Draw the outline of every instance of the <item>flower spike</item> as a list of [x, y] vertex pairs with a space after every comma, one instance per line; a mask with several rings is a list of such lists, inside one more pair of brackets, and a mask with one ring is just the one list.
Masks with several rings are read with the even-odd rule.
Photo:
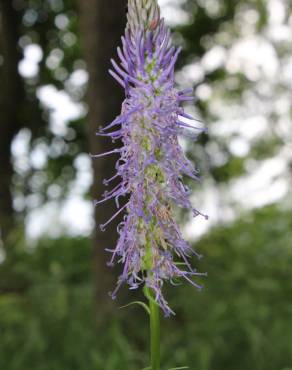
[[[183, 238], [174, 214], [174, 205], [190, 210], [194, 216], [207, 217], [193, 207], [189, 199], [190, 191], [182, 182], [183, 174], [198, 180], [197, 170], [185, 156], [178, 140], [179, 134], [195, 139], [200, 131], [205, 131], [197, 127], [197, 121], [184, 112], [182, 104], [187, 101], [193, 101], [193, 89], [177, 90], [174, 83], [174, 67], [181, 50], [171, 46], [170, 32], [160, 17], [160, 10], [156, 0], [129, 0], [128, 11], [128, 20], [125, 35], [122, 39], [122, 46], [116, 50], [120, 61], [111, 60], [112, 66], [110, 73], [125, 90], [125, 97], [120, 116], [100, 131], [100, 136], [107, 136], [113, 140], [121, 138], [123, 147], [110, 152], [101, 154], [95, 157], [118, 153], [120, 157], [116, 164], [116, 174], [112, 179], [121, 176], [121, 183], [113, 189], [105, 192], [102, 200], [96, 201], [96, 205], [110, 199], [115, 199], [118, 209], [114, 216], [100, 227], [102, 229], [124, 210], [126, 215], [118, 226], [119, 238], [116, 247], [109, 251], [112, 255], [110, 266], [116, 262], [123, 264], [123, 271], [111, 296], [115, 298], [118, 290], [123, 283], [127, 283], [132, 290], [142, 286], [152, 291], [154, 301], [163, 309], [166, 317], [173, 313], [162, 292], [163, 284], [167, 282], [173, 283], [182, 277], [200, 290], [201, 286], [193, 281], [193, 277], [202, 275], [192, 268], [189, 260], [192, 255], [200, 257]], [[126, 203], [120, 207], [120, 197], [125, 197]], [[111, 179], [103, 181], [107, 186]]]

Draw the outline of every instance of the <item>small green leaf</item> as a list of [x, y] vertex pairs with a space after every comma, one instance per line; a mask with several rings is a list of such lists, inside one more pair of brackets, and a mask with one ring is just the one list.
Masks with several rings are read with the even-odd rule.
[[141, 370], [151, 370], [151, 367], [147, 367], [143, 369]]
[[144, 294], [147, 299], [153, 303], [157, 305], [157, 303], [153, 297], [151, 296], [150, 289], [145, 285], [143, 289]]
[[[119, 309], [127, 308], [128, 307], [136, 304], [137, 305], [138, 305], [144, 308], [146, 312], [150, 315], [150, 310], [148, 306], [148, 305], [141, 301], [134, 301], [126, 305], [119, 307]], [[150, 367], [149, 369], [151, 370]], [[147, 367], [146, 369], [148, 369]], [[143, 370], [145, 370], [144, 368]]]
[[178, 370], [189, 369], [189, 367], [184, 366], [182, 367], [177, 367], [169, 369], [167, 370]]

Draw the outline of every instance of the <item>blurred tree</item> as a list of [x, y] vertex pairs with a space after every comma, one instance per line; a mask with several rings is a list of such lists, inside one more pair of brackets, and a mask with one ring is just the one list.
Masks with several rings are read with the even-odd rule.
[[[125, 14], [126, 0], [121, 1], [111, 0], [106, 1], [100, 0], [79, 0], [81, 36], [83, 43], [84, 56], [89, 74], [89, 80], [87, 98], [89, 108], [88, 119], [89, 148], [91, 153], [102, 153], [112, 150], [113, 145], [108, 139], [102, 140], [95, 135], [98, 128], [112, 121], [120, 112], [122, 100], [122, 91], [113, 79], [109, 77], [108, 71], [110, 59], [115, 56], [115, 52], [125, 25]], [[104, 300], [104, 294], [113, 288], [114, 283], [113, 274], [107, 267], [108, 254], [103, 249], [108, 248], [113, 248], [116, 242], [115, 223], [102, 234], [98, 227], [95, 232], [95, 250], [96, 292], [97, 302], [101, 305]], [[94, 199], [100, 199], [104, 190], [103, 179], [110, 178], [114, 175], [116, 157], [101, 158], [93, 161], [94, 181], [92, 188], [92, 195]], [[97, 226], [112, 216], [115, 212], [113, 203], [108, 202], [99, 207], [95, 208], [95, 217]]]
[[23, 118], [21, 114], [23, 110], [24, 89], [23, 82], [18, 73], [18, 65], [22, 56], [20, 51], [17, 45], [19, 37], [21, 20], [19, 15], [14, 9], [11, 1], [0, 1], [0, 8], [0, 82], [1, 86], [0, 95], [0, 156], [1, 170], [0, 193], [0, 224], [1, 236], [5, 246], [7, 242], [7, 237], [11, 231], [14, 225], [14, 213], [12, 203], [12, 180], [13, 170], [11, 158], [11, 145], [12, 141], [15, 136], [23, 126]]
[[291, 19], [288, 0], [271, 1], [259, 0], [220, 1], [216, 0], [198, 1], [187, 0], [178, 8], [184, 13], [183, 22], [177, 22], [175, 38], [177, 42], [184, 45], [183, 55], [180, 61], [183, 67], [178, 76], [178, 82], [186, 85], [193, 82], [197, 98], [196, 113], [206, 121], [211, 134], [201, 138], [200, 142], [203, 146], [208, 158], [203, 154], [200, 146], [190, 146], [190, 156], [201, 159], [200, 166], [204, 175], [209, 170], [211, 180], [214, 184], [214, 189], [221, 191], [219, 196], [224, 204], [233, 207], [236, 200], [230, 194], [234, 181], [254, 174], [272, 158], [280, 158], [286, 162], [287, 170], [271, 179], [271, 183], [277, 178], [286, 179], [290, 171], [288, 166], [292, 156], [283, 156], [283, 152], [288, 150], [287, 144], [291, 138], [291, 121], [292, 111], [288, 96], [291, 96], [291, 85], [287, 84], [287, 75], [290, 75], [291, 35]]
[[[0, 106], [1, 125], [0, 144], [1, 173], [0, 184], [0, 225], [3, 241], [7, 244], [6, 237], [13, 228], [15, 216], [22, 225], [25, 216], [32, 208], [39, 207], [44, 203], [51, 200], [52, 192], [54, 201], [64, 199], [75, 176], [76, 168], [73, 162], [82, 151], [95, 153], [105, 151], [113, 144], [97, 139], [95, 133], [99, 126], [113, 119], [119, 112], [122, 99], [121, 91], [107, 74], [109, 59], [113, 56], [125, 23], [125, 1], [121, 1], [118, 6], [113, 5], [115, 12], [109, 12], [103, 1], [80, 2], [80, 24], [77, 15], [77, 3], [71, 0], [45, 1], [32, 0], [28, 2], [18, 0], [13, 2], [1, 1], [1, 14], [0, 75], [1, 79]], [[84, 42], [84, 55], [88, 66], [89, 78], [88, 100], [89, 110], [87, 131], [82, 119], [70, 122], [64, 133], [57, 132], [52, 128], [49, 109], [45, 101], [39, 110], [41, 88], [45, 86], [55, 86], [57, 90], [65, 92], [76, 103], [82, 101], [85, 89], [73, 87], [69, 77], [76, 71], [84, 71], [79, 40], [79, 24]], [[112, 247], [116, 237], [114, 223], [105, 234], [96, 231], [94, 239], [95, 262], [98, 302], [105, 301], [109, 302], [107, 291], [113, 286], [112, 273], [106, 266], [105, 247]], [[16, 168], [12, 158], [11, 145], [16, 136], [23, 128], [29, 129], [29, 149], [26, 169]], [[94, 161], [94, 183], [92, 187], [92, 196], [99, 199], [103, 190], [102, 179], [111, 176], [115, 162], [102, 158], [98, 161]], [[19, 68], [20, 64], [25, 58], [25, 50], [33, 44], [42, 55], [38, 71], [30, 76], [22, 75]], [[114, 212], [113, 204], [103, 206], [103, 211], [96, 210], [96, 225], [101, 223]], [[40, 147], [45, 157], [45, 164], [39, 167], [35, 166], [30, 157], [31, 153]], [[23, 205], [16, 211], [12, 206], [13, 196], [20, 197]], [[50, 190], [53, 183], [57, 187], [58, 195]], [[30, 203], [30, 195], [35, 196], [34, 201]], [[107, 42], [103, 42], [106, 33]]]
[[[68, 76], [76, 70], [80, 70], [82, 66], [81, 54], [78, 45], [76, 7], [75, 2], [70, 0], [44, 1], [33, 0], [27, 1], [20, 0], [8, 1], [2, 0], [0, 4], [0, 14], [1, 18], [0, 31], [0, 75], [2, 88], [0, 93], [1, 141], [0, 149], [1, 163], [0, 193], [1, 197], [0, 208], [0, 226], [4, 240], [16, 218], [22, 226], [26, 214], [33, 208], [38, 207], [52, 199], [62, 199], [68, 190], [70, 181], [74, 180], [75, 172], [74, 160], [78, 154], [88, 150], [83, 125], [80, 121], [69, 123], [64, 133], [56, 132], [52, 126], [49, 106], [40, 102], [41, 88], [48, 86], [56, 86], [55, 92], [63, 92], [70, 91], [71, 99], [77, 102], [82, 98], [84, 89], [73, 88], [68, 81]], [[11, 143], [22, 133], [27, 137], [28, 153], [21, 158], [14, 158], [11, 152]], [[34, 151], [40, 149], [44, 157], [44, 164], [36, 165], [31, 158]], [[32, 67], [29, 52], [30, 46], [39, 56], [38, 64]], [[50, 186], [54, 183], [58, 188], [58, 195], [51, 196]], [[17, 198], [17, 208], [12, 207], [12, 198]], [[33, 194], [37, 201], [31, 202], [29, 196]]]

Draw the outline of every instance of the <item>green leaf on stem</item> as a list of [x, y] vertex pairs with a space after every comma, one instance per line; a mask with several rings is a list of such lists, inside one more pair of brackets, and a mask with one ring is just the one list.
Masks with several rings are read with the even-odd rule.
[[149, 288], [148, 288], [145, 286], [144, 285], [143, 291], [146, 298], [153, 303], [157, 305], [157, 303], [153, 297], [152, 296], [150, 292]]
[[[150, 314], [150, 310], [147, 304], [141, 301], [134, 301], [126, 305], [119, 307], [119, 309], [127, 308], [128, 307], [134, 305], [138, 305], [144, 308], [146, 312], [147, 312], [149, 316]], [[149, 369], [151, 370], [150, 367]], [[145, 370], [144, 368], [143, 370]]]

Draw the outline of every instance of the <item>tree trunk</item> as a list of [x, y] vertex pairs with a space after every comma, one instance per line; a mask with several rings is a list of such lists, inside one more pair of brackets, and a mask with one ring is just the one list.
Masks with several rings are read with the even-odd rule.
[[1, 0], [0, 3], [0, 54], [3, 58], [0, 64], [0, 110], [1, 114], [0, 121], [0, 160], [1, 166], [0, 189], [0, 219], [1, 239], [6, 249], [9, 242], [9, 236], [14, 224], [14, 214], [12, 204], [12, 198], [11, 187], [13, 171], [11, 160], [11, 144], [14, 137], [20, 127], [20, 108], [24, 94], [23, 83], [18, 72], [18, 64], [21, 58], [21, 54], [17, 46], [19, 37], [19, 14], [13, 9], [12, 2]]
[[[79, 0], [80, 8], [80, 25], [84, 54], [89, 74], [89, 81], [87, 99], [89, 108], [88, 119], [88, 139], [90, 152], [96, 154], [111, 150], [114, 145], [108, 140], [102, 140], [94, 134], [101, 125], [111, 122], [120, 111], [123, 97], [121, 87], [108, 75], [108, 69], [110, 65], [110, 58], [115, 56], [116, 47], [120, 44], [120, 40], [126, 21], [125, 12], [126, 0]], [[95, 257], [94, 257], [96, 285], [96, 297], [99, 309], [109, 307], [111, 301], [108, 295], [108, 291], [113, 290], [115, 283], [115, 277], [113, 271], [107, 267], [106, 263], [110, 257], [105, 248], [113, 249], [117, 240], [116, 223], [112, 223], [104, 233], [100, 232], [98, 225], [103, 223], [111, 217], [116, 211], [113, 203], [108, 202], [98, 206], [95, 211], [96, 228], [94, 238]], [[101, 181], [114, 175], [117, 156], [96, 159], [93, 161], [94, 181], [92, 189], [92, 195], [94, 199], [100, 199], [105, 189]]]

